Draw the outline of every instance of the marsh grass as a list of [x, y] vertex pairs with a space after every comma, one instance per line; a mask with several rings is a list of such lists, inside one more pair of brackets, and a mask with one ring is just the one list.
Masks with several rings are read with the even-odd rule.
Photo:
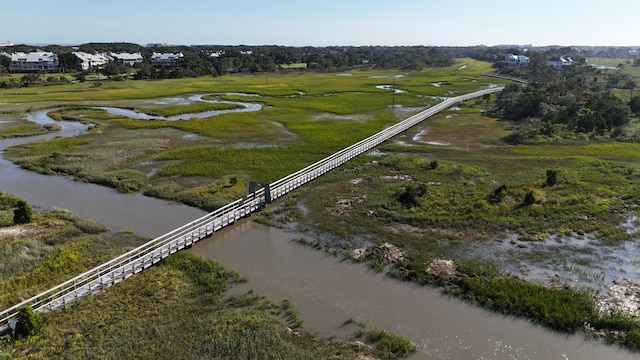
[[462, 277], [457, 283], [461, 296], [467, 300], [490, 310], [506, 314], [529, 318], [552, 329], [568, 333], [574, 333], [583, 328], [585, 324], [592, 323], [597, 317], [597, 307], [590, 293], [570, 289], [564, 289], [560, 290], [547, 288], [520, 280], [508, 278], [504, 279], [485, 279], [474, 277]]
[[70, 152], [76, 149], [80, 146], [89, 144], [89, 140], [83, 140], [76, 137], [69, 138], [58, 138], [53, 141], [45, 141], [14, 147], [14, 152], [12, 153], [16, 156], [21, 156], [22, 153], [28, 152], [30, 156], [37, 156], [61, 154], [66, 152]]
[[144, 190], [146, 188], [148, 181], [146, 174], [136, 170], [124, 169], [125, 170], [120, 170], [102, 173], [98, 175], [86, 177], [90, 182], [114, 188], [123, 193], [139, 192]]
[[[236, 273], [226, 270], [219, 264], [199, 258], [186, 252], [180, 252], [168, 258], [159, 265], [117, 284], [94, 296], [77, 301], [71, 306], [59, 312], [45, 314], [43, 334], [36, 338], [3, 345], [0, 349], [4, 354], [19, 352], [27, 356], [36, 356], [44, 358], [79, 357], [110, 359], [138, 357], [160, 359], [230, 358], [237, 359], [271, 358], [288, 359], [311, 359], [335, 357], [354, 358], [356, 352], [349, 343], [336, 339], [315, 338], [302, 331], [287, 331], [280, 319], [281, 311], [248, 293], [244, 298], [251, 299], [224, 304], [222, 296], [232, 283], [242, 280]], [[360, 349], [366, 355], [375, 355], [374, 350]]]
[[374, 329], [368, 332], [368, 340], [377, 344], [378, 351], [382, 353], [383, 358], [392, 359], [404, 358], [412, 353], [416, 352], [416, 347], [409, 340], [381, 329]]
[[[217, 197], [201, 185], [229, 176], [264, 181], [276, 180], [370, 135], [399, 120], [390, 110], [391, 93], [375, 86], [391, 83], [398, 72], [390, 70], [353, 70], [350, 76], [339, 76], [335, 73], [285, 72], [268, 75], [268, 84], [263, 76], [233, 75], [216, 78], [172, 79], [157, 81], [142, 81], [106, 82], [98, 88], [80, 84], [18, 89], [6, 94], [7, 107], [14, 107], [13, 101], [32, 102], [31, 108], [54, 107], [51, 101], [67, 104], [50, 112], [53, 118], [95, 123], [96, 127], [88, 133], [71, 139], [55, 139], [45, 143], [32, 144], [7, 150], [6, 155], [25, 168], [47, 174], [63, 174], [72, 176], [79, 180], [100, 183], [128, 193], [140, 191], [165, 197], [179, 185], [183, 197], [175, 200], [206, 207], [221, 206], [228, 196]], [[138, 120], [115, 117], [86, 105], [72, 105], [80, 101], [97, 104], [106, 100], [135, 105], [130, 99], [151, 98], [188, 93], [213, 93], [225, 100], [259, 101], [267, 106], [261, 111], [253, 113], [230, 113], [209, 118], [170, 122], [149, 120]], [[448, 90], [466, 91], [470, 85], [475, 89], [486, 87], [496, 80], [479, 77], [479, 73], [488, 69], [490, 64], [464, 59], [449, 68], [407, 72], [396, 78], [398, 87], [407, 86], [407, 92], [395, 96], [396, 105], [425, 106], [439, 101], [429, 98], [440, 93], [430, 82], [447, 77]], [[165, 115], [208, 109], [222, 105], [201, 103], [197, 104], [161, 107], [154, 109]], [[200, 136], [194, 141], [163, 141], [169, 128], [176, 131], [170, 136], [174, 140], [182, 132]], [[136, 133], [153, 134], [142, 139], [116, 137], [124, 129]], [[232, 95], [224, 92], [243, 92], [261, 95], [250, 98]], [[151, 171], [139, 164], [152, 163], [156, 165]]]
[[134, 244], [141, 244], [141, 240], [137, 237], [130, 234], [116, 234], [108, 236], [94, 235], [87, 235], [77, 228], [67, 225], [39, 236], [15, 241], [1, 246], [2, 257], [6, 257], [9, 261], [3, 261], [0, 285], [0, 305], [4, 308], [8, 307], [62, 282], [122, 252]]
[[[305, 241], [311, 246], [319, 248], [336, 247], [351, 249], [362, 247], [360, 239], [367, 238], [375, 244], [390, 242], [403, 248], [408, 258], [394, 265], [379, 255], [365, 258], [374, 270], [387, 271], [394, 277], [421, 284], [438, 286], [446, 292], [493, 311], [526, 318], [550, 328], [569, 333], [585, 331], [585, 324], [594, 324], [611, 342], [625, 344], [632, 350], [638, 323], [619, 320], [626, 333], [615, 339], [615, 325], [607, 325], [608, 320], [596, 312], [596, 305], [591, 293], [583, 290], [553, 288], [520, 280], [505, 273], [501, 266], [479, 259], [466, 259], [463, 248], [487, 244], [508, 234], [519, 234], [521, 242], [515, 242], [526, 247], [526, 241], [543, 242], [554, 234], [589, 234], [597, 239], [599, 246], [617, 246], [631, 237], [620, 225], [628, 215], [637, 210], [640, 193], [636, 145], [624, 143], [583, 143], [510, 146], [500, 140], [508, 130], [508, 124], [483, 116], [472, 110], [484, 107], [484, 103], [466, 103], [470, 110], [458, 112], [457, 116], [439, 115], [421, 125], [425, 132], [419, 141], [408, 140], [419, 131], [413, 128], [380, 148], [382, 155], [357, 158], [317, 180], [314, 187], [300, 189], [296, 204], [285, 203], [280, 211], [296, 218], [308, 234], [327, 234]], [[579, 250], [569, 258], [560, 258], [560, 253], [537, 248], [518, 260], [539, 263], [553, 261], [560, 267], [576, 262], [573, 271], [580, 276], [587, 276], [581, 266], [588, 266], [590, 261]], [[454, 258], [462, 275], [454, 278], [427, 273], [424, 265], [437, 258]], [[408, 205], [400, 201], [407, 188], [423, 184], [427, 190]], [[347, 208], [336, 206], [341, 199], [364, 199]], [[287, 213], [287, 206], [296, 206], [301, 202], [306, 209], [304, 217], [293, 209]], [[504, 185], [506, 189], [499, 200], [491, 201], [496, 188]], [[523, 201], [527, 193], [534, 194], [535, 202], [529, 205]], [[550, 185], [548, 178], [550, 169], [558, 176]], [[349, 224], [337, 229], [335, 223]], [[447, 142], [446, 146], [429, 144]], [[271, 221], [281, 216], [273, 214]]]
[[169, 122], [161, 120], [146, 120], [126, 119], [118, 120], [117, 125], [127, 129], [135, 130], [142, 129], [152, 129], [171, 128], [194, 133], [199, 135], [213, 137], [225, 141], [225, 143], [231, 143], [239, 141], [258, 141], [262, 143], [272, 143], [283, 137], [281, 128], [271, 122], [263, 121], [263, 115], [255, 113], [229, 113], [215, 116], [211, 118], [197, 118], [186, 120]]
[[21, 124], [10, 126], [0, 126], [0, 138], [5, 138], [25, 136], [31, 136], [46, 133], [50, 130], [33, 123], [28, 123], [26, 124]]
[[96, 234], [103, 233], [109, 231], [109, 228], [99, 223], [94, 220], [79, 216], [73, 213], [66, 209], [59, 209], [59, 208], [52, 211], [51, 214], [54, 218], [62, 219], [71, 223], [77, 228], [87, 234]]
[[[12, 227], [12, 222], [2, 220], [0, 238], [0, 307], [6, 308], [68, 279], [118, 254], [131, 247], [142, 243], [142, 239], [130, 233], [106, 234], [108, 228], [91, 220], [75, 215], [64, 209], [58, 209], [48, 212], [34, 212], [32, 223]], [[12, 212], [11, 207], [19, 198], [0, 192], [0, 219], [5, 219]]]

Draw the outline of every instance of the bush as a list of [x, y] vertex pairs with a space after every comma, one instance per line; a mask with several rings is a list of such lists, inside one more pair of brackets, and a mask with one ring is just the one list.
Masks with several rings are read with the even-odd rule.
[[536, 202], [536, 199], [533, 191], [528, 191], [525, 195], [523, 203], [527, 206], [532, 205]]
[[18, 200], [16, 204], [16, 208], [14, 211], [14, 220], [13, 218], [15, 224], [26, 224], [31, 222], [32, 218], [32, 211], [30, 207], [25, 200]]
[[423, 184], [413, 185], [415, 184], [410, 184], [405, 186], [403, 190], [398, 194], [397, 199], [400, 203], [402, 203], [405, 207], [409, 208], [417, 206], [420, 206], [420, 198], [426, 194], [427, 190], [426, 186]]
[[18, 321], [16, 325], [15, 334], [16, 338], [20, 339], [39, 334], [42, 330], [43, 326], [43, 321], [41, 315], [35, 312], [32, 308], [27, 306], [28, 307], [23, 307], [19, 310]]
[[493, 204], [501, 203], [506, 195], [507, 190], [506, 189], [506, 185], [501, 185], [493, 191], [493, 193], [489, 196], [488, 201]]
[[557, 170], [548, 169], [547, 171], [546, 169], [546, 181], [544, 185], [546, 187], [551, 187], [557, 184], [558, 182], [558, 174]]

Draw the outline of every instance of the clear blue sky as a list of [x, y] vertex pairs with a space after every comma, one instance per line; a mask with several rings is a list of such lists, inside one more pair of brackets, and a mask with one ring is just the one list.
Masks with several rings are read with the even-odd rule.
[[555, 45], [592, 45], [633, 46], [640, 45], [640, 0], [583, 1], [571, 0], [439, 0], [323, 0], [319, 1], [291, 0], [108, 0], [104, 1], [74, 0], [12, 0], [0, 5], [0, 40], [9, 40], [16, 44], [77, 44], [89, 42], [130, 42], [144, 45], [151, 42], [187, 45], [195, 44], [317, 46], [342, 45], [416, 45], [455, 46], [512, 44]]

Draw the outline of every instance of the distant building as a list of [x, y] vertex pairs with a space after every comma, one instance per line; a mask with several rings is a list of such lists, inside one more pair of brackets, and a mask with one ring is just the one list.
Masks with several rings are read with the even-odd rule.
[[11, 58], [10, 71], [20, 73], [27, 72], [57, 72], [59, 64], [57, 56], [51, 52], [35, 51], [36, 52], [25, 53], [19, 52], [11, 54]]
[[554, 57], [547, 60], [547, 65], [552, 66], [557, 70], [560, 71], [562, 70], [564, 66], [572, 65], [573, 61], [569, 58], [562, 56], [558, 56], [560, 57]]
[[210, 54], [211, 57], [215, 57], [216, 58], [221, 56], [225, 54], [224, 50], [219, 50]]
[[185, 56], [181, 53], [157, 53], [155, 51], [150, 59], [151, 64], [155, 66], [164, 66], [173, 67], [178, 65], [178, 60]]
[[109, 56], [117, 60], [122, 64], [128, 66], [132, 66], [137, 63], [142, 63], [144, 59], [141, 53], [110, 53]]
[[10, 41], [0, 40], [0, 47], [9, 47], [15, 45]]
[[509, 54], [505, 55], [505, 60], [508, 65], [515, 66], [528, 65], [529, 63], [529, 59], [527, 56], [521, 55], [520, 55]]
[[104, 54], [91, 54], [83, 52], [71, 52], [79, 59], [77, 68], [84, 71], [96, 68], [103, 68], [107, 64], [113, 59]]

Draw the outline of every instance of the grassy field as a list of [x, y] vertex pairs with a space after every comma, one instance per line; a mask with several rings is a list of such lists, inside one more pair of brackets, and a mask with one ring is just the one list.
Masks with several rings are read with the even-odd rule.
[[[144, 81], [108, 82], [97, 88], [84, 83], [71, 85], [11, 90], [2, 92], [4, 103], [0, 108], [15, 115], [20, 109], [57, 108], [51, 113], [55, 118], [95, 123], [96, 129], [72, 139], [57, 139], [46, 143], [32, 144], [6, 150], [6, 156], [26, 168], [48, 174], [59, 173], [73, 176], [80, 180], [108, 185], [124, 192], [141, 191], [154, 196], [183, 202], [211, 210], [246, 192], [246, 185], [250, 180], [273, 181], [282, 177], [372, 134], [420, 109], [438, 102], [438, 98], [493, 86], [495, 79], [479, 76], [481, 72], [489, 70], [489, 64], [465, 59], [448, 68], [424, 70], [399, 74], [390, 70], [370, 71], [354, 70], [347, 74], [325, 73], [270, 73], [268, 80], [260, 76], [239, 75], [209, 78]], [[139, 108], [148, 113], [167, 115], [206, 110], [227, 104], [200, 104], [141, 106], [132, 100], [195, 93], [214, 93], [224, 100], [260, 102], [265, 108], [259, 112], [229, 113], [209, 118], [180, 121], [137, 120], [111, 116], [103, 111], [91, 109], [90, 104], [103, 105], [105, 101], [129, 108]], [[379, 85], [391, 85], [394, 75], [397, 88], [405, 91], [394, 96], [387, 90], [375, 88]], [[229, 178], [236, 179], [235, 186], [209, 186]], [[256, 94], [260, 97], [249, 97], [230, 94], [225, 92]], [[401, 107], [392, 112], [390, 106], [392, 102]], [[141, 141], [134, 134], [145, 134]], [[8, 129], [5, 133], [17, 131]]]
[[294, 63], [290, 64], [280, 64], [277, 66], [283, 69], [306, 69], [307, 67], [307, 63]]

